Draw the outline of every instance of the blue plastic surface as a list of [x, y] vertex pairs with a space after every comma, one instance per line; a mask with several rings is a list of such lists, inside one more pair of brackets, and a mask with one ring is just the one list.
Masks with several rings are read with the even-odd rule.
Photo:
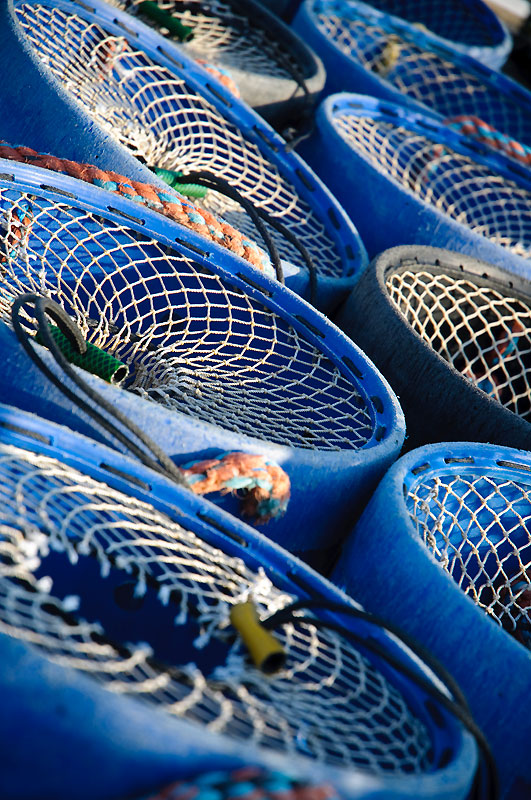
[[[299, 404], [307, 408], [309, 437], [314, 413], [320, 431], [324, 415], [331, 437], [350, 403], [350, 393], [341, 388], [340, 403], [324, 392], [323, 377], [331, 375], [330, 392], [339, 377], [360, 394], [368, 413], [367, 441], [360, 448], [353, 438], [335, 450], [288, 443], [280, 422], [276, 439], [251, 424], [244, 431], [245, 405], [241, 423], [231, 431], [216, 403], [210, 400], [203, 417], [168, 409], [83, 373], [87, 381], [135, 421], [173, 457], [182, 463], [194, 457], [235, 449], [265, 454], [285, 468], [293, 484], [292, 499], [285, 518], [269, 524], [266, 535], [310, 559], [319, 551], [333, 547], [350, 526], [380, 476], [398, 454], [404, 438], [404, 418], [398, 402], [387, 383], [360, 350], [328, 320], [287, 289], [219, 247], [210, 244], [207, 251], [199, 234], [177, 229], [175, 224], [153, 211], [74, 179], [12, 162], [4, 162], [16, 180], [0, 179], [0, 203], [9, 206], [23, 189], [42, 205], [40, 219], [53, 218], [44, 211], [49, 202], [61, 224], [61, 237], [49, 237], [40, 229], [30, 236], [30, 249], [49, 272], [46, 292], [55, 300], [73, 291], [72, 307], [65, 310], [82, 322], [94, 317], [99, 323], [92, 336], [104, 347], [114, 334], [105, 327], [110, 323], [138, 337], [157, 327], [148, 343], [170, 347], [182, 336], [180, 314], [185, 314], [188, 351], [183, 350], [183, 367], [198, 368], [191, 359], [199, 337], [209, 334], [209, 341], [227, 353], [227, 364], [211, 362], [231, 403], [240, 397], [238, 378], [231, 376], [240, 359], [245, 358], [245, 381], [250, 378], [258, 349], [262, 348], [255, 378], [263, 387], [263, 416], [290, 421], [290, 401], [275, 376], [276, 371], [298, 395], [296, 419], [300, 418]], [[80, 412], [34, 366], [5, 324], [0, 333], [3, 368], [0, 399], [62, 423], [89, 435], [98, 435]], [[311, 384], [316, 367], [286, 339], [285, 343], [267, 342], [264, 334], [253, 332], [253, 349], [247, 355], [244, 335], [250, 336], [265, 309], [277, 321], [270, 337], [292, 331], [324, 357], [321, 383]], [[90, 248], [77, 246], [69, 256], [67, 248], [76, 233], [76, 216], [79, 210], [87, 243], [91, 241], [85, 210], [95, 209], [115, 227], [120, 224], [128, 250], [120, 251], [116, 232], [107, 248], [117, 251], [107, 256], [106, 239], [99, 222], [93, 227], [97, 235]], [[9, 267], [14, 296], [31, 288], [39, 291], [34, 270], [29, 283], [24, 258]], [[178, 312], [167, 335], [167, 296]], [[271, 361], [277, 349], [281, 355], [289, 345], [293, 354], [287, 363]], [[150, 370], [149, 348], [132, 359]], [[151, 237], [161, 246], [171, 248], [167, 255], [148, 243]], [[130, 290], [122, 290], [129, 271], [134, 275]], [[55, 277], [54, 266], [62, 262], [61, 280]], [[57, 202], [69, 211], [65, 218], [59, 214]], [[273, 384], [269, 383], [268, 363], [272, 364]], [[153, 295], [149, 303], [143, 301], [146, 293]], [[202, 360], [208, 363], [207, 349]]]
[[[277, 175], [294, 191], [297, 203], [312, 210], [314, 224], [321, 225], [337, 259], [334, 269], [321, 271], [316, 305], [323, 311], [332, 311], [346, 295], [368, 262], [364, 246], [351, 221], [328, 190], [296, 153], [286, 150], [286, 143], [272, 128], [181, 49], [135, 18], [97, 0], [88, 5], [62, 0], [46, 0], [39, 5], [79, 16], [89, 24], [99, 25], [107, 33], [130, 43], [131, 51], [147, 53], [148, 58], [174, 76], [176, 81], [185, 81], [191, 95], [197, 94], [205, 101], [200, 108], [195, 108], [192, 100], [182, 97], [179, 104], [172, 100], [165, 100], [166, 89], [163, 81], [153, 82], [157, 100], [141, 117], [146, 129], [152, 135], [158, 135], [157, 130], [151, 131], [162, 108], [165, 113], [164, 118], [174, 122], [182, 113], [179, 109], [188, 102], [191, 108], [186, 147], [195, 156], [184, 162], [186, 169], [205, 168], [205, 140], [215, 127], [215, 118], [205, 108], [211, 107], [236, 131], [240, 131], [250, 152], [258, 152], [268, 165], [271, 194], [278, 191]], [[11, 121], [5, 135], [12, 143], [27, 144], [35, 149], [89, 163], [94, 160], [93, 130], [99, 130], [97, 123], [90, 119], [84, 107], [69, 94], [63, 117], [65, 127], [69, 125], [67, 108], [75, 107], [77, 113], [71, 117], [71, 124], [77, 124], [74, 156], [62, 149], [60, 137], [55, 143], [49, 127], [43, 132], [38, 122], [41, 116], [49, 113], [48, 101], [57, 89], [57, 80], [49, 73], [45, 74], [40, 66], [40, 80], [47, 83], [42, 92], [33, 90], [29, 99], [26, 92], [19, 92], [17, 117]], [[236, 141], [227, 145], [219, 163], [229, 163], [233, 147], [236, 153], [231, 175], [242, 166], [246, 179], [246, 192], [251, 199], [264, 205], [263, 176], [256, 175]], [[31, 54], [29, 41], [17, 41], [19, 51], [9, 69], [22, 73], [35, 64], [36, 54]], [[305, 231], [289, 213], [280, 219], [308, 246]], [[305, 267], [296, 281], [291, 284], [294, 290], [308, 298], [309, 294], [307, 272]], [[131, 87], [126, 85], [127, 101], [134, 106], [142, 97], [135, 99], [136, 85], [133, 80]], [[102, 167], [114, 168], [102, 151], [97, 162]], [[202, 122], [197, 131], [193, 127], [194, 114]], [[6, 32], [5, 52], [12, 46]], [[249, 188], [254, 183], [258, 188], [258, 194], [253, 194]], [[61, 98], [67, 93], [64, 85], [58, 94]], [[218, 165], [218, 173], [222, 178], [225, 173]], [[17, 125], [19, 117], [24, 119], [24, 125]], [[122, 173], [130, 175], [131, 170], [123, 169]], [[25, 5], [15, 1], [15, 8]], [[121, 115], [127, 120], [127, 110]], [[114, 150], [121, 149], [116, 142]], [[176, 90], [170, 86], [170, 94]]]
[[[512, 38], [506, 26], [490, 7], [480, 0], [447, 0], [443, 3], [434, 3], [429, 0], [375, 0], [364, 2], [360, 0], [349, 0], [348, 7], [344, 5], [346, 19], [351, 10], [354, 15], [358, 9], [363, 13], [376, 10], [389, 17], [396, 22], [408, 25], [413, 37], [421, 31], [429, 36], [429, 41], [437, 43], [456, 52], [476, 59], [492, 69], [500, 69], [504, 64], [512, 49]], [[320, 8], [314, 4], [314, 9]]]
[[[476, 765], [477, 751], [471, 738], [439, 704], [429, 706], [425, 692], [376, 655], [367, 658], [402, 692], [412, 710], [427, 726], [433, 747], [433, 768], [421, 774], [378, 774], [347, 768], [320, 766], [296, 754], [277, 754], [206, 730], [198, 724], [179, 719], [134, 698], [109, 692], [84, 674], [50, 661], [35, 647], [0, 634], [0, 694], [4, 711], [0, 718], [0, 791], [7, 800], [32, 800], [37, 795], [45, 800], [87, 800], [96, 796], [104, 800], [133, 794], [197, 772], [252, 763], [285, 770], [310, 780], [332, 781], [344, 800], [406, 800], [413, 795], [424, 800], [465, 800]], [[241, 558], [251, 571], [262, 567], [275, 586], [300, 598], [320, 598], [356, 607], [338, 589], [259, 534], [206, 501], [196, 497], [135, 462], [73, 432], [7, 406], [0, 407], [0, 438], [2, 443], [56, 459], [132, 497], [152, 505], [228, 555]], [[60, 554], [43, 555], [45, 574], [52, 574], [60, 597], [65, 579], [75, 586], [82, 603], [97, 603], [100, 591], [104, 596], [117, 568], [103, 580], [97, 562], [90, 593], [82, 586], [84, 566], [59, 565]], [[408, 665], [414, 674], [426, 675], [424, 667], [380, 627], [335, 612], [316, 610], [317, 617], [340, 623], [364, 637], [368, 636], [401, 663]], [[167, 637], [168, 611], [161, 605], [157, 625], [149, 630], [150, 644], [165, 640], [170, 644], [178, 629], [171, 624], [172, 637]], [[141, 608], [128, 625], [130, 637], [145, 629], [145, 614]], [[103, 619], [112, 623], [112, 615], [102, 608]]]
[[[365, 96], [345, 93], [331, 96], [322, 103], [317, 113], [317, 124], [312, 138], [303, 144], [305, 156], [340, 199], [361, 232], [371, 258], [391, 246], [406, 244], [425, 244], [465, 253], [526, 277], [531, 276], [531, 260], [473, 230], [471, 225], [481, 226], [474, 216], [485, 213], [486, 203], [484, 198], [475, 210], [472, 193], [468, 206], [469, 225], [463, 224], [420, 197], [416, 192], [389, 175], [385, 165], [376, 163], [342, 137], [336, 127], [335, 118], [342, 114], [351, 115], [353, 119], [374, 120], [385, 129], [402, 129], [411, 134], [411, 162], [417, 139], [419, 155], [425, 158], [426, 142], [433, 143], [434, 150], [447, 145], [449, 149], [467, 158], [492, 175], [491, 184], [495, 193], [497, 185], [515, 184], [525, 193], [531, 193], [531, 173], [524, 167], [485, 146], [442, 125], [437, 119], [395, 104]], [[526, 242], [525, 235], [531, 218], [528, 204], [519, 199], [506, 215], [498, 215], [500, 221], [514, 219], [521, 229], [520, 252], [531, 254], [531, 242]], [[471, 191], [472, 180], [468, 178], [463, 191]], [[491, 215], [494, 230], [497, 215]], [[477, 197], [482, 196], [478, 181]]]
[[[472, 601], [441, 567], [426, 547], [407, 510], [406, 501], [411, 487], [444, 476], [488, 475], [501, 480], [512, 480], [530, 487], [531, 455], [526, 451], [469, 443], [444, 443], [422, 447], [401, 458], [386, 474], [352, 533], [332, 576], [335, 583], [361, 601], [367, 609], [392, 620], [434, 653], [455, 677], [467, 697], [473, 714], [489, 740], [499, 771], [503, 799], [524, 800], [531, 794], [531, 770], [528, 755], [529, 715], [528, 695], [531, 678], [531, 654]], [[514, 511], [499, 497], [497, 505], [500, 536], [528, 538], [528, 531], [515, 528]], [[474, 539], [474, 525], [463, 515], [463, 536], [475, 541], [480, 560], [486, 561], [486, 547], [479, 538]], [[467, 502], [481, 506], [481, 495], [470, 490]], [[448, 493], [448, 503], [454, 503], [458, 515], [458, 497]], [[471, 556], [469, 580], [474, 582], [474, 560]], [[527, 547], [521, 555], [526, 560]], [[497, 529], [493, 523], [491, 533]]]
[[411, 27], [408, 23], [361, 4], [349, 4], [342, 0], [332, 0], [331, 5], [339, 16], [356, 22], [359, 27], [357, 34], [357, 44], [361, 52], [367, 52], [368, 63], [373, 64], [376, 57], [382, 55], [387, 44], [397, 44], [397, 49], [389, 50], [389, 68], [381, 72], [365, 67], [361, 57], [351, 51], [343, 52], [316, 24], [316, 9], [331, 7], [322, 0], [304, 0], [294, 21], [294, 28], [322, 58], [327, 72], [326, 94], [344, 91], [361, 93], [406, 105], [415, 110], [439, 115], [444, 118], [465, 114], [477, 116], [500, 131], [525, 144], [531, 144], [531, 93], [513, 80], [470, 57], [456, 52], [425, 32]]

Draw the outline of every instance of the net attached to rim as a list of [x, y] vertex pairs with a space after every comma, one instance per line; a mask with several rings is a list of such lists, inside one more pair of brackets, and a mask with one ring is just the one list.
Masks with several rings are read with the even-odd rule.
[[409, 488], [406, 500], [407, 509], [419, 535], [440, 564], [454, 579], [458, 585], [476, 604], [531, 650], [531, 485], [485, 470], [478, 474], [471, 474], [468, 469], [459, 474], [454, 470], [421, 479]]
[[[74, 12], [50, 6], [23, 3], [16, 6], [18, 20], [40, 60], [96, 122], [150, 166], [187, 173], [202, 169], [226, 179], [244, 196], [287, 226], [306, 247], [313, 259], [319, 274], [339, 278], [343, 273], [342, 257], [321, 219], [295, 189], [249, 140], [212, 105], [187, 84], [183, 77], [154, 60], [143, 50], [130, 44], [125, 36], [110, 35], [101, 24], [89, 22]], [[210, 189], [205, 198], [197, 202], [252, 238], [256, 238], [256, 227], [238, 203]], [[268, 226], [282, 258], [305, 269], [305, 265], [297, 248]]]
[[[246, 14], [244, 7], [219, 0], [156, 0], [158, 6], [184, 25], [191, 28], [194, 37], [190, 40], [179, 44], [191, 57], [210, 62], [229, 71], [237, 85], [239, 72], [254, 73], [260, 76], [292, 80], [294, 70], [300, 69], [289, 49]], [[142, 22], [153, 25], [159, 32], [163, 32], [160, 25], [150, 21], [138, 8], [144, 0], [112, 0], [112, 5], [122, 10], [137, 15]]]
[[448, 145], [436, 142], [412, 129], [385, 121], [339, 111], [333, 118], [334, 127], [348, 143], [378, 169], [384, 171], [397, 182], [414, 193], [422, 200], [460, 224], [523, 258], [531, 258], [531, 192], [499, 174], [492, 168], [454, 150]]
[[0, 266], [0, 314], [9, 324], [11, 303], [20, 293], [35, 292], [56, 301], [77, 322], [87, 340], [129, 365], [132, 379], [126, 388], [169, 408], [239, 433], [293, 447], [322, 450], [358, 449], [366, 444], [374, 433], [373, 414], [356, 385], [321, 351], [278, 314], [253, 297], [183, 254], [158, 242], [148, 233], [142, 233], [95, 210], [85, 210], [71, 201], [56, 201], [0, 180], [0, 241], [4, 253]]
[[[366, 69], [382, 78], [404, 95], [427, 106], [448, 119], [464, 114], [473, 115], [485, 121], [501, 132], [509, 135], [521, 142], [531, 144], [531, 111], [519, 98], [513, 97], [472, 72], [430, 50], [426, 50], [411, 40], [406, 40], [393, 31], [373, 23], [341, 0], [320, 1], [315, 5], [316, 23], [321, 31], [345, 54], [350, 55]], [[450, 10], [450, 3], [430, 3], [430, 9]]]
[[[269, 677], [249, 664], [242, 641], [227, 628], [230, 606], [252, 598], [261, 618], [289, 605], [295, 598], [274, 586], [261, 567], [255, 572], [240, 558], [226, 555], [149, 505], [113, 489], [48, 456], [0, 444], [0, 631], [37, 647], [56, 663], [82, 670], [114, 692], [146, 700], [173, 715], [193, 720], [217, 732], [289, 754], [300, 753], [326, 764], [365, 769], [375, 773], [422, 773], [430, 768], [431, 742], [424, 724], [409, 709], [404, 698], [365, 657], [337, 633], [317, 628], [309, 622], [289, 623], [274, 632], [288, 655], [283, 669]], [[134, 587], [128, 598], [135, 603], [156, 601], [158, 628], [149, 627], [151, 644], [135, 644], [136, 623], [118, 613], [116, 602], [123, 599], [120, 571]], [[92, 603], [100, 602], [109, 619], [85, 620]], [[116, 626], [122, 643], [114, 645], [109, 630]], [[79, 603], [68, 593], [69, 586], [82, 593]]]
[[456, 42], [472, 46], [481, 46], [488, 47], [500, 43], [494, 38], [492, 26], [487, 25], [483, 16], [478, 13], [473, 4], [464, 3], [460, 0], [448, 0], [442, 3], [434, 3], [427, 0], [370, 0], [369, 5], [385, 13], [399, 17], [420, 27], [424, 26], [432, 32], [452, 42]]
[[385, 277], [390, 299], [416, 333], [457, 370], [490, 396], [515, 413], [531, 422], [531, 309], [524, 301], [502, 291], [500, 287], [478, 285], [472, 278], [430, 270], [429, 264], [391, 272]]

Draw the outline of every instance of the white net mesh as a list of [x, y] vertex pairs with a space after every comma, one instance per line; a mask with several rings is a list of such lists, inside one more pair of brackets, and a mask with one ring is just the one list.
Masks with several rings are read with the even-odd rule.
[[[412, 40], [406, 40], [390, 30], [370, 22], [345, 3], [335, 1], [331, 3], [320, 3], [316, 22], [324, 34], [331, 39], [342, 52], [350, 55], [366, 69], [375, 73], [405, 95], [428, 106], [446, 118], [454, 117], [463, 114], [474, 115], [501, 131], [524, 143], [531, 143], [531, 110], [518, 98], [513, 96], [457, 64], [443, 58], [435, 52], [423, 49]], [[430, 9], [448, 10], [450, 14], [450, 3], [430, 3]], [[454, 21], [455, 31], [460, 27]]]
[[[402, 695], [346, 640], [332, 631], [321, 631], [308, 622], [286, 624], [276, 632], [286, 651], [286, 663], [280, 672], [268, 677], [250, 664], [239, 638], [234, 639], [228, 626], [229, 608], [251, 597], [263, 618], [288, 605], [294, 598], [276, 588], [261, 569], [251, 570], [241, 558], [227, 556], [149, 505], [114, 490], [49, 457], [0, 444], [1, 495], [0, 528], [0, 631], [37, 646], [52, 660], [88, 673], [112, 691], [148, 700], [169, 713], [199, 722], [212, 730], [288, 753], [301, 753], [322, 762], [382, 772], [421, 772], [430, 768], [430, 740], [425, 726], [409, 709]], [[118, 608], [104, 598], [121, 578], [120, 573], [135, 586], [131, 596], [136, 603], [156, 601], [157, 631], [150, 627], [151, 645], [135, 644], [136, 622], [129, 623], [130, 639], [117, 646], [109, 640], [108, 625], [117, 625], [123, 642], [123, 617], [113, 623]], [[84, 585], [78, 613], [73, 598], [56, 589], [65, 585], [65, 574], [77, 593]], [[174, 643], [172, 666], [160, 659], [160, 643]], [[95, 601], [109, 618], [84, 621]], [[87, 563], [92, 570], [86, 578]]]
[[531, 258], [531, 192], [467, 156], [462, 155], [447, 145], [436, 142], [412, 129], [385, 121], [339, 111], [335, 116], [333, 123], [343, 138], [372, 164], [400, 184], [413, 192], [421, 199], [452, 219], [521, 257]]
[[[256, 74], [260, 76], [293, 80], [293, 70], [300, 69], [289, 49], [247, 15], [242, 8], [220, 0], [157, 0], [158, 6], [193, 31], [193, 39], [179, 44], [191, 57], [209, 62], [227, 69], [238, 84], [239, 72]], [[138, 14], [141, 21], [163, 32], [163, 27], [151, 22], [147, 16], [139, 13], [142, 0], [112, 0], [112, 5], [128, 12]]]
[[[68, 91], [101, 126], [150, 166], [184, 172], [205, 170], [225, 179], [253, 203], [289, 227], [307, 248], [320, 274], [337, 277], [343, 273], [342, 258], [318, 213], [299, 196], [295, 189], [261, 153], [257, 146], [247, 140], [239, 129], [227, 120], [208, 102], [187, 85], [183, 78], [155, 61], [142, 50], [129, 44], [125, 36], [110, 35], [100, 24], [90, 23], [71, 11], [34, 4], [22, 4], [17, 7], [18, 20], [41, 61]], [[238, 203], [210, 190], [200, 204], [225, 219], [238, 230], [256, 239], [256, 228]], [[282, 258], [305, 269], [305, 264], [296, 248], [275, 231], [269, 229]]]
[[386, 286], [392, 301], [411, 327], [439, 354], [461, 373], [489, 395], [520, 416], [531, 421], [531, 386], [529, 379], [531, 364], [531, 310], [526, 303], [495, 287], [478, 285], [471, 276], [463, 277], [430, 269], [429, 265], [420, 265], [414, 268], [394, 271], [386, 275]]
[[366, 444], [373, 434], [373, 414], [355, 385], [319, 350], [277, 313], [196, 262], [121, 223], [66, 202], [50, 200], [0, 181], [0, 221], [4, 254], [0, 277], [0, 309], [4, 321], [10, 322], [10, 305], [21, 292], [36, 292], [57, 301], [78, 324], [87, 339], [128, 364], [134, 378], [128, 388], [165, 406], [233, 431], [295, 447], [329, 450], [356, 449]]
[[482, 46], [489, 46], [499, 43], [495, 38], [493, 28], [488, 26], [483, 16], [475, 12], [473, 4], [464, 3], [460, 0], [445, 0], [445, 2], [434, 3], [429, 0], [370, 0], [370, 5], [385, 13], [400, 17], [414, 24], [424, 26], [434, 33], [449, 40], [469, 45]]
[[469, 466], [459, 474], [454, 470], [423, 478], [409, 488], [406, 499], [407, 508], [419, 535], [440, 564], [454, 579], [462, 590], [493, 619], [516, 636], [518, 640], [531, 648], [531, 537], [529, 532], [531, 519], [531, 486], [525, 482], [502, 476], [494, 469], [490, 475], [487, 468], [480, 472], [472, 473]]

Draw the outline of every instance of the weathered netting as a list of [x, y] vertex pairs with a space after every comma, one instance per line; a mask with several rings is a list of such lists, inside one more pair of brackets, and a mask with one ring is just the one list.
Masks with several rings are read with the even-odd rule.
[[[522, 142], [531, 144], [531, 109], [517, 97], [513, 97], [475, 74], [444, 58], [435, 52], [423, 49], [412, 40], [407, 40], [392, 31], [373, 23], [341, 0], [320, 1], [315, 7], [317, 24], [324, 34], [332, 40], [340, 50], [356, 59], [366, 69], [375, 73], [405, 95], [426, 105], [446, 118], [465, 114], [477, 116], [498, 130]], [[449, 9], [451, 4], [441, 3], [432, 3], [429, 8]]]
[[10, 324], [10, 305], [23, 292], [39, 293], [59, 303], [77, 323], [86, 339], [127, 364], [133, 377], [129, 389], [164, 406], [239, 433], [295, 447], [328, 450], [356, 449], [365, 445], [373, 435], [373, 413], [356, 387], [328, 357], [279, 315], [221, 277], [211, 273], [199, 263], [118, 221], [75, 205], [75, 201], [52, 200], [0, 181], [0, 243], [5, 254], [1, 262], [0, 309], [2, 319]]
[[472, 278], [431, 271], [429, 265], [420, 265], [410, 269], [398, 270], [387, 275], [386, 286], [391, 300], [413, 329], [439, 354], [461, 373], [489, 395], [517, 414], [531, 422], [531, 309], [524, 301], [511, 296], [499, 288], [477, 285]]
[[[17, 5], [18, 19], [38, 57], [66, 89], [101, 126], [150, 166], [184, 172], [206, 170], [226, 179], [256, 206], [263, 209], [289, 227], [307, 248], [320, 274], [338, 277], [343, 273], [342, 258], [323, 223], [296, 190], [242, 133], [235, 125], [224, 119], [220, 112], [187, 84], [183, 77], [158, 63], [140, 48], [133, 48], [124, 36], [111, 35], [99, 24], [89, 22], [73, 12], [34, 3]], [[210, 189], [205, 198], [197, 203], [226, 220], [238, 230], [255, 239], [257, 229], [238, 203]], [[298, 249], [270, 227], [270, 231], [282, 258], [306, 269]]]
[[[260, 76], [293, 80], [293, 70], [298, 68], [289, 49], [262, 27], [257, 27], [255, 21], [242, 11], [240, 6], [218, 0], [156, 0], [158, 6], [193, 31], [193, 39], [179, 44], [191, 57], [205, 60], [229, 70], [237, 85], [239, 72], [254, 73]], [[152, 25], [160, 31], [160, 26], [152, 22], [144, 15], [140, 15], [138, 7], [143, 0], [112, 0], [111, 5], [128, 12], [138, 14], [142, 22]]]
[[[240, 558], [227, 555], [149, 505], [106, 486], [55, 459], [7, 445], [0, 445], [0, 532], [0, 631], [36, 646], [56, 663], [82, 670], [112, 691], [149, 701], [169, 713], [198, 722], [214, 731], [287, 753], [299, 753], [326, 763], [380, 772], [417, 773], [429, 769], [432, 755], [429, 735], [423, 723], [410, 711], [403, 696], [345, 639], [335, 632], [320, 630], [309, 622], [289, 623], [274, 632], [286, 650], [286, 664], [277, 674], [267, 677], [249, 663], [244, 646], [229, 625], [229, 608], [250, 598], [263, 618], [290, 604], [295, 598], [275, 587], [261, 567], [255, 572]], [[128, 623], [127, 634], [118, 622], [121, 643], [114, 645], [108, 631], [113, 622], [112, 600], [100, 606], [109, 612], [109, 619], [87, 621], [82, 617], [96, 597], [115, 590], [120, 570], [127, 574], [133, 602], [151, 599], [159, 604], [158, 625], [149, 644], [135, 644], [136, 622]], [[70, 585], [82, 594], [78, 603], [69, 593]], [[102, 578], [94, 578], [94, 568], [99, 570]]]
[[515, 635], [517, 639], [531, 647], [531, 489], [529, 484], [485, 471], [474, 474], [468, 468], [458, 475], [455, 471], [422, 478], [408, 490], [406, 501], [408, 511], [419, 535], [440, 564], [454, 579], [462, 590], [493, 619]]
[[524, 258], [531, 258], [531, 192], [499, 174], [494, 169], [456, 151], [447, 145], [436, 142], [412, 129], [376, 118], [360, 116], [347, 112], [336, 113], [333, 125], [346, 141], [379, 169], [384, 171], [393, 179], [416, 194], [422, 200], [478, 234]]
[[437, 35], [452, 41], [475, 46], [491, 46], [498, 43], [493, 34], [493, 27], [486, 24], [485, 19], [467, 4], [457, 0], [446, 0], [438, 3], [425, 0], [371, 0], [368, 4], [383, 12], [402, 18], [412, 23], [424, 26]]

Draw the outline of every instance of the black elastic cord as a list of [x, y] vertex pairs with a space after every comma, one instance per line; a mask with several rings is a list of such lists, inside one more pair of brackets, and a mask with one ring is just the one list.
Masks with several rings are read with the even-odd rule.
[[[453, 677], [433, 655], [397, 626], [372, 613], [343, 604], [319, 599], [309, 599], [295, 602], [260, 622], [265, 628], [271, 630], [290, 623], [296, 625], [301, 623], [313, 626], [320, 630], [331, 630], [353, 641], [370, 652], [380, 657], [394, 669], [409, 679], [456, 717], [474, 737], [483, 756], [486, 774], [486, 786], [483, 786], [480, 763], [475, 778], [473, 796], [480, 800], [496, 800], [499, 796], [499, 785], [496, 766], [490, 747], [484, 734], [475, 721], [469, 709], [465, 696]], [[304, 609], [310, 610], [314, 608], [341, 613], [365, 621], [394, 635], [425, 663], [443, 684], [448, 688], [454, 699], [449, 698], [427, 679], [392, 655], [376, 640], [357, 634], [339, 623], [309, 617], [297, 616], [295, 612]]]
[[[114, 438], [118, 440], [146, 466], [164, 475], [182, 486], [186, 486], [179, 469], [160, 447], [125, 415], [79, 377], [62, 353], [51, 334], [46, 318], [46, 314], [52, 318], [62, 332], [81, 353], [86, 346], [81, 332], [73, 321], [59, 305], [49, 299], [30, 293], [17, 297], [12, 306], [12, 322], [15, 334], [30, 359], [60, 391]], [[26, 303], [34, 306], [39, 332], [57, 364], [72, 382], [97, 405], [101, 407], [112, 419], [116, 420], [137, 439], [154, 458], [149, 455], [111, 421], [66, 386], [41, 358], [34, 346], [33, 339], [21, 324], [20, 309]]]
[[175, 180], [185, 183], [193, 183], [221, 193], [238, 202], [246, 210], [259, 231], [269, 251], [279, 282], [284, 283], [283, 271], [276, 246], [264, 223], [268, 224], [279, 233], [298, 250], [308, 269], [310, 288], [310, 303], [315, 304], [317, 293], [317, 271], [312, 258], [307, 249], [293, 232], [289, 228], [263, 209], [255, 206], [249, 199], [245, 197], [225, 179], [207, 171], [197, 171], [181, 175]]

